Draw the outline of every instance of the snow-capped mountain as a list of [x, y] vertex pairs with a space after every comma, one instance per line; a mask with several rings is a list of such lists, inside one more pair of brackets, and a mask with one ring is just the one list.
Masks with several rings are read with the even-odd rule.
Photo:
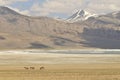
[[74, 22], [87, 20], [89, 17], [96, 16], [96, 14], [92, 14], [86, 11], [82, 10], [78, 10], [77, 12], [72, 15], [72, 16], [67, 19], [68, 22]]

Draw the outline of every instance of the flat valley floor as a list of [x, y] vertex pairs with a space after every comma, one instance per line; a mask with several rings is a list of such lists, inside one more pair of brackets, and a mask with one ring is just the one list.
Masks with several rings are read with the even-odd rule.
[[[54, 53], [42, 51], [42, 52], [20, 51], [1, 51], [0, 54], [0, 80], [120, 80], [120, 54], [72, 54], [58, 53]], [[39, 68], [44, 67], [41, 69]]]

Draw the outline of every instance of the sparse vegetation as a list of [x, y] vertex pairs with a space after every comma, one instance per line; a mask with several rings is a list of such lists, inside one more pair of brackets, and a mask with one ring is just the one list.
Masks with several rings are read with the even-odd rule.
[[110, 68], [108, 69], [104, 68], [104, 66], [99, 69], [89, 69], [89, 64], [87, 69], [78, 68], [80, 69], [71, 69], [76, 66], [72, 66], [70, 70], [70, 68], [66, 69], [62, 69], [65, 67], [63, 65], [60, 69], [60, 67], [57, 68], [57, 66], [55, 66], [50, 69], [50, 68], [43, 70], [39, 70], [39, 68], [38, 68], [34, 70], [28, 70], [22, 69], [24, 70], [20, 69], [22, 70], [17, 69], [9, 70], [0, 70], [0, 80], [120, 80], [120, 69], [114, 69]]

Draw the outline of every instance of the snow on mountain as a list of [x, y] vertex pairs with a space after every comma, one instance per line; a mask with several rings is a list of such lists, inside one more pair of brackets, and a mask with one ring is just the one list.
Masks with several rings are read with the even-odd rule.
[[114, 11], [116, 12], [109, 13], [108, 16], [111, 17], [115, 18], [120, 19], [120, 11]]
[[87, 20], [89, 17], [96, 16], [96, 14], [92, 14], [86, 11], [82, 10], [78, 10], [77, 12], [72, 15], [72, 16], [67, 19], [68, 22], [74, 22]]

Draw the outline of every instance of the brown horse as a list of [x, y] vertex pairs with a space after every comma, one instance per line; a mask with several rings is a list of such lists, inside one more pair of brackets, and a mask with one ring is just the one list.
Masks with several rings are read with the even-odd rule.
[[40, 70], [44, 70], [46, 68], [42, 66], [41, 68], [40, 66]]
[[29, 70], [29, 68], [28, 67], [24, 67], [25, 70]]
[[30, 67], [31, 70], [34, 70], [36, 68], [34, 67]]

